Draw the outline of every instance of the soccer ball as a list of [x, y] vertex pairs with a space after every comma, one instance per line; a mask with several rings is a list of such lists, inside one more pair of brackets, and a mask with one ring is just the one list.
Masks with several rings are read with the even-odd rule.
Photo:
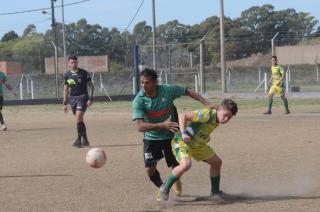
[[94, 168], [98, 168], [102, 167], [105, 163], [107, 159], [106, 154], [102, 148], [91, 148], [87, 153], [86, 157], [86, 161], [88, 165]]

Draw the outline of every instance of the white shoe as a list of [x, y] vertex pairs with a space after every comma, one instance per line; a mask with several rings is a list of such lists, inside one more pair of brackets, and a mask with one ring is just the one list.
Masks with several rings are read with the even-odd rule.
[[2, 124], [1, 128], [4, 132], [5, 131], [7, 130], [7, 126], [4, 124]]
[[160, 197], [162, 201], [167, 201], [169, 197], [169, 191], [165, 189], [165, 188], [164, 184], [162, 184], [159, 190], [160, 190]]

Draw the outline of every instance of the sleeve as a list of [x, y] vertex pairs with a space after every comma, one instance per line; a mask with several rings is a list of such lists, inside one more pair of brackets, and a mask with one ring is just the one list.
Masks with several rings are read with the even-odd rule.
[[6, 77], [5, 73], [4, 73], [0, 71], [0, 80], [3, 80], [1, 81], [6, 82]]
[[68, 72], [64, 74], [64, 85], [68, 85], [68, 80], [67, 82], [68, 78], [67, 73], [68, 73]]
[[170, 85], [169, 84], [168, 88], [172, 96], [173, 100], [182, 96], [186, 94], [186, 88], [178, 86]]
[[133, 114], [132, 116], [132, 120], [135, 121], [137, 119], [143, 119], [144, 117], [144, 113], [143, 106], [142, 102], [137, 99], [134, 99], [132, 107]]
[[207, 122], [210, 118], [210, 113], [212, 112], [208, 109], [204, 108], [204, 109], [193, 111], [193, 117], [192, 122], [198, 122], [203, 123]]

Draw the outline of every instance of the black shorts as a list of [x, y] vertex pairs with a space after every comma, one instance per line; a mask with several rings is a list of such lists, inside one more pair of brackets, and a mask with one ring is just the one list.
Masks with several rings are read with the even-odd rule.
[[74, 96], [70, 96], [70, 105], [72, 109], [73, 114], [77, 113], [75, 112], [77, 111], [81, 111], [85, 112], [87, 108], [87, 102], [89, 98], [88, 95], [84, 94], [85, 95]]
[[144, 151], [144, 157], [145, 167], [149, 167], [155, 164], [161, 159], [162, 159], [164, 156], [168, 167], [174, 167], [178, 165], [178, 163], [175, 158], [172, 152], [171, 143], [171, 139], [169, 140], [148, 140], [144, 139], [143, 141], [144, 143], [143, 147]]
[[3, 105], [3, 100], [4, 102], [3, 97], [4, 96], [0, 96], [0, 110], [1, 112]]

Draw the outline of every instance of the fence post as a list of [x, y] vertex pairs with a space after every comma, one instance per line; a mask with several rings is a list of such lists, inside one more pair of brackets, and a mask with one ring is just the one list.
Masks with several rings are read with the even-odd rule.
[[261, 70], [259, 65], [258, 72], [258, 83], [262, 82], [261, 81]]
[[197, 94], [198, 90], [198, 77], [196, 73], [195, 75], [195, 91]]
[[200, 79], [200, 92], [201, 94], [205, 93], [205, 78], [204, 73], [205, 69], [204, 64], [203, 47], [203, 43], [204, 43], [203, 41], [205, 37], [203, 37], [200, 41], [200, 77], [199, 75]]
[[290, 73], [286, 72], [286, 93], [290, 92], [289, 91], [289, 74]]
[[317, 66], [317, 68], [316, 71], [317, 69], [316, 74], [316, 79], [318, 83], [319, 79], [319, 64], [315, 65]]
[[134, 45], [133, 58], [134, 56], [134, 76], [133, 74], [134, 82], [133, 80], [134, 84], [134, 93], [135, 95], [138, 94], [138, 93], [140, 89], [139, 67], [138, 68], [139, 64], [139, 49], [138, 45]]
[[33, 81], [30, 75], [31, 89], [31, 98], [34, 99], [34, 86]]
[[24, 75], [22, 74], [20, 81], [19, 88], [20, 86], [20, 100], [23, 100], [23, 82], [22, 84]]
[[291, 73], [290, 66], [287, 67], [288, 76], [288, 80], [290, 83], [291, 79]]

